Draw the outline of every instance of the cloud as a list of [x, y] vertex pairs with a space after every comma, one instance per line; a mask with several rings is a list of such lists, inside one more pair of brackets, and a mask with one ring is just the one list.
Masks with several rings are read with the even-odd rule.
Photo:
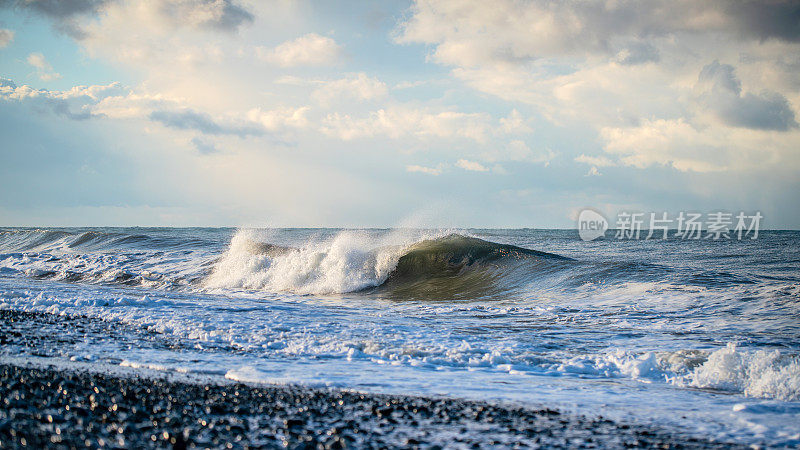
[[510, 113], [508, 117], [500, 119], [501, 129], [505, 134], [523, 134], [532, 132], [532, 128], [527, 123], [524, 117], [514, 108]]
[[13, 7], [20, 9], [25, 9], [50, 19], [57, 30], [77, 39], [86, 39], [91, 33], [91, 24], [100, 13], [114, 15], [116, 10], [126, 10], [133, 19], [147, 18], [150, 25], [166, 26], [173, 28], [187, 27], [200, 29], [204, 28], [225, 31], [235, 31], [241, 26], [252, 22], [254, 18], [245, 8], [230, 0], [149, 0], [130, 2], [118, 0], [2, 0], [0, 6]]
[[330, 80], [322, 79], [306, 79], [289, 75], [278, 78], [274, 83], [293, 86], [316, 86], [310, 96], [326, 106], [334, 100], [348, 100], [369, 101], [381, 99], [387, 96], [388, 90], [386, 84], [378, 79], [360, 72], [348, 74], [342, 78]]
[[655, 166], [669, 166], [684, 172], [750, 172], [778, 171], [797, 166], [798, 161], [796, 149], [800, 147], [800, 130], [778, 133], [766, 131], [755, 131], [745, 128], [731, 128], [720, 125], [694, 125], [681, 118], [669, 120], [665, 119], [643, 120], [637, 126], [621, 127], [608, 127], [601, 129], [600, 134], [606, 152], [615, 157], [622, 165], [640, 168]]
[[573, 159], [578, 162], [595, 166], [602, 167], [611, 166], [615, 165], [610, 159], [604, 156], [591, 156], [582, 154], [577, 157]]
[[441, 175], [442, 171], [441, 167], [437, 168], [434, 168], [417, 165], [407, 165], [405, 171], [415, 173], [413, 172], [436, 176]]
[[154, 9], [158, 9], [161, 15], [177, 26], [181, 25], [196, 28], [207, 28], [221, 31], [232, 32], [242, 26], [254, 22], [254, 16], [245, 8], [230, 0], [160, 0], [153, 3]]
[[477, 162], [464, 159], [460, 159], [454, 164], [458, 167], [468, 171], [488, 172], [490, 169]]
[[736, 77], [735, 70], [733, 66], [715, 61], [703, 68], [698, 77], [697, 90], [701, 91], [699, 102], [726, 124], [731, 126], [765, 130], [785, 131], [798, 126], [794, 113], [785, 97], [777, 92], [764, 91], [758, 94], [748, 93], [743, 94], [740, 80]]
[[52, 67], [46, 60], [43, 53], [30, 53], [26, 60], [28, 64], [37, 69], [37, 74], [42, 81], [52, 81], [61, 78], [60, 74], [53, 71]]
[[729, 155], [725, 150], [726, 141], [718, 138], [710, 133], [704, 133], [682, 119], [674, 120], [644, 120], [640, 126], [623, 128], [613, 128], [609, 127], [601, 129], [601, 138], [605, 141], [604, 150], [617, 156], [624, 165], [642, 168], [658, 165], [671, 166], [680, 171], [709, 172], [727, 169], [730, 163]]
[[331, 65], [337, 62], [341, 55], [341, 47], [331, 38], [311, 33], [290, 41], [285, 42], [272, 49], [261, 47], [257, 48], [257, 55], [264, 60], [282, 67], [309, 66], [322, 66]]
[[[216, 117], [183, 104], [180, 100], [157, 95], [139, 94], [117, 83], [112, 83], [108, 85], [78, 86], [65, 91], [34, 89], [27, 85], [17, 86], [12, 80], [0, 78], [0, 100], [17, 102], [27, 104], [38, 110], [46, 110], [73, 120], [83, 120], [91, 118], [128, 119], [137, 119], [153, 121], [171, 129], [196, 131], [206, 135], [229, 135], [241, 137], [270, 135], [285, 132], [290, 129], [307, 127], [309, 123], [305, 115], [309, 108], [279, 108], [275, 110], [266, 111], [256, 108], [245, 113]], [[198, 148], [208, 149], [207, 141], [192, 142]]]
[[633, 42], [618, 52], [615, 58], [615, 61], [623, 65], [636, 65], [651, 62], [658, 62], [660, 59], [660, 51], [653, 45], [646, 42]]
[[233, 47], [240, 38], [236, 33], [240, 28], [254, 21], [254, 16], [236, 2], [228, 0], [153, 0], [131, 1], [112, 0], [107, 2], [94, 14], [80, 15], [81, 44], [89, 55], [96, 58], [102, 57], [117, 61], [140, 72], [162, 84], [165, 79], [180, 79], [183, 84], [192, 83], [197, 75], [190, 70], [220, 62], [235, 55]]
[[[527, 122], [517, 110], [512, 110], [507, 117], [502, 117], [496, 122], [489, 113], [466, 113], [448, 110], [444, 111], [427, 108], [416, 108], [401, 104], [396, 104], [370, 113], [365, 117], [357, 118], [348, 114], [330, 113], [323, 119], [321, 130], [324, 134], [344, 140], [379, 137], [383, 136], [392, 139], [414, 138], [419, 139], [464, 139], [483, 144], [488, 143], [491, 137], [500, 137], [530, 133], [532, 131]], [[531, 160], [543, 161], [537, 156], [531, 156]], [[507, 158], [499, 157], [495, 160], [510, 160]]]
[[118, 83], [112, 83], [108, 85], [78, 86], [66, 91], [52, 91], [44, 89], [36, 90], [27, 85], [17, 86], [12, 80], [4, 79], [0, 83], [0, 100], [17, 102], [27, 104], [38, 110], [48, 110], [58, 115], [75, 120], [82, 120], [101, 115], [93, 110], [94, 107], [108, 97], [121, 94], [124, 90]]
[[772, 38], [795, 42], [800, 41], [800, 29], [798, 25], [800, 21], [800, 3], [790, 0], [765, 2], [750, 0], [751, 1], [724, 2], [723, 7], [726, 13], [731, 16], [731, 21], [735, 23], [735, 28], [759, 39], [763, 40]]
[[323, 103], [327, 103], [338, 98], [362, 100], [374, 100], [382, 98], [386, 96], [388, 92], [386, 84], [375, 78], [370, 77], [363, 73], [352, 74], [340, 79], [329, 81], [318, 81], [319, 86], [311, 95]]
[[0, 5], [5, 6], [12, 6], [18, 8], [26, 8], [52, 18], [66, 18], [89, 13], [95, 13], [110, 0], [20, 0], [18, 1], [3, 1]]
[[30, 53], [26, 61], [32, 66], [41, 70], [51, 70], [52, 68], [49, 63], [47, 63], [43, 54], [39, 53]]
[[677, 34], [722, 33], [735, 39], [799, 41], [800, 31], [796, 26], [800, 13], [800, 8], [793, 0], [762, 2], [755, 1], [733, 2], [718, 0], [699, 2], [691, 0], [655, 0], [645, 5], [635, 2], [610, 2], [599, 0], [580, 2], [551, 2], [544, 0], [526, 1], [500, 0], [493, 2], [446, 0], [417, 0], [411, 10], [413, 14], [399, 26], [396, 39], [403, 43], [422, 43], [436, 45], [432, 57], [442, 63], [468, 67], [492, 61], [513, 63], [545, 57], [572, 55], [582, 56], [597, 52], [615, 54], [626, 41]]
[[6, 0], [0, 2], [0, 7], [14, 7], [20, 9], [24, 9], [43, 16], [51, 20], [55, 29], [76, 39], [83, 39], [86, 35], [80, 24], [80, 20], [88, 16], [94, 16], [109, 0]]
[[246, 116], [250, 121], [258, 123], [267, 130], [273, 132], [285, 131], [289, 129], [300, 129], [310, 127], [310, 122], [307, 116], [310, 108], [306, 106], [303, 107], [295, 108], [286, 107], [265, 111], [259, 108], [255, 108], [249, 111]]
[[483, 113], [466, 113], [451, 111], [432, 112], [426, 109], [417, 109], [399, 106], [374, 111], [364, 118], [354, 118], [346, 114], [332, 113], [327, 115], [323, 122], [321, 130], [325, 134], [347, 140], [380, 136], [396, 139], [412, 137], [420, 139], [439, 138], [462, 138], [484, 143], [494, 131], [490, 115]]
[[[443, 0], [417, 0], [395, 31], [395, 42], [424, 44], [430, 49], [429, 60], [450, 67], [452, 75], [476, 90], [516, 104], [523, 103], [550, 122], [579, 133], [595, 133], [611, 158], [592, 161], [582, 155], [575, 161], [601, 167], [608, 161], [631, 167], [667, 166], [686, 172], [705, 172], [731, 169], [748, 170], [779, 161], [798, 164], [790, 149], [797, 144], [796, 108], [800, 103], [797, 63], [800, 52], [800, 5], [793, 1], [730, 1], [657, 0], [647, 3], [595, 0], [568, 2], [498, 0], [494, 2]], [[711, 63], [715, 59], [734, 62], [737, 66]], [[766, 151], [770, 157], [757, 158]]]
[[596, 166], [595, 166], [590, 167], [590, 168], [585, 176], [601, 176], [602, 174]]
[[214, 143], [206, 139], [199, 137], [194, 137], [190, 141], [200, 154], [205, 155], [219, 152]]
[[204, 134], [217, 135], [235, 135], [241, 137], [246, 137], [252, 135], [260, 135], [264, 133], [264, 129], [252, 123], [222, 123], [214, 119], [207, 114], [189, 109], [184, 109], [180, 110], [164, 110], [154, 111], [148, 115], [149, 119], [160, 123], [167, 127], [184, 130], [194, 130], [199, 131]]
[[418, 80], [416, 81], [405, 81], [397, 83], [396, 85], [391, 88], [394, 90], [400, 90], [409, 89], [417, 87], [422, 86], [429, 83], [429, 81], [423, 80]]
[[521, 140], [512, 140], [502, 149], [486, 152], [481, 156], [487, 161], [493, 162], [498, 161], [508, 161], [538, 163], [543, 163], [546, 167], [557, 155], [555, 152], [548, 148], [541, 151], [533, 151], [526, 143]]
[[7, 47], [14, 39], [15, 34], [12, 30], [6, 29], [0, 29], [0, 49]]

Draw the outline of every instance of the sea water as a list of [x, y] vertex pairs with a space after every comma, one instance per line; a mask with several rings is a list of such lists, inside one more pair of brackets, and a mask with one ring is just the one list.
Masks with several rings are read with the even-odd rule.
[[[409, 395], [437, 395], [560, 409], [569, 412], [673, 428], [692, 435], [764, 445], [800, 445], [800, 231], [762, 231], [756, 239], [580, 240], [575, 230], [264, 229], [54, 228], [0, 230], [0, 308], [94, 318], [163, 334], [192, 344], [170, 349], [141, 345], [65, 345], [61, 356], [71, 360], [194, 373], [249, 382], [284, 383]], [[35, 349], [0, 347], [0, 357], [34, 355]]]

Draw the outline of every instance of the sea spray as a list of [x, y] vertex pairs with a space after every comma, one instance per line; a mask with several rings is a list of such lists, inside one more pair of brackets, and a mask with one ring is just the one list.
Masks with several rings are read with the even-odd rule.
[[310, 241], [298, 248], [288, 248], [281, 251], [265, 251], [262, 244], [263, 235], [257, 230], [242, 229], [235, 234], [228, 249], [204, 283], [207, 288], [238, 288], [286, 291], [301, 294], [322, 294], [351, 292], [379, 285], [385, 281], [407, 248], [421, 239], [438, 237], [445, 232], [433, 231], [425, 233], [397, 230], [377, 236], [357, 231], [342, 231], [332, 238]]

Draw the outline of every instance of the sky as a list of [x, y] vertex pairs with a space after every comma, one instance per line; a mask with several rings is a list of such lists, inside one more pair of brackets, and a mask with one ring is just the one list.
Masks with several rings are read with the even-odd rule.
[[444, 227], [573, 228], [580, 210], [590, 206], [612, 218], [620, 212], [762, 212], [764, 228], [800, 230], [800, 5], [797, 1], [591, 0], [569, 1], [349, 1], [139, 0], [0, 0], [0, 226], [93, 226]]

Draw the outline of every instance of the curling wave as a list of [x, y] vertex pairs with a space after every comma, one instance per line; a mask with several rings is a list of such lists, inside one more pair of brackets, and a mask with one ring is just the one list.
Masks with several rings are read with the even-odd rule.
[[235, 235], [228, 250], [219, 261], [205, 283], [207, 288], [240, 288], [290, 292], [304, 294], [338, 294], [356, 292], [392, 297], [434, 299], [483, 298], [511, 290], [540, 271], [546, 272], [554, 263], [568, 261], [566, 257], [504, 244], [496, 243], [457, 234], [449, 234], [419, 238], [391, 234], [378, 239], [355, 232], [343, 232], [330, 241], [306, 244], [300, 248], [281, 247], [260, 243], [252, 231], [244, 230]]

